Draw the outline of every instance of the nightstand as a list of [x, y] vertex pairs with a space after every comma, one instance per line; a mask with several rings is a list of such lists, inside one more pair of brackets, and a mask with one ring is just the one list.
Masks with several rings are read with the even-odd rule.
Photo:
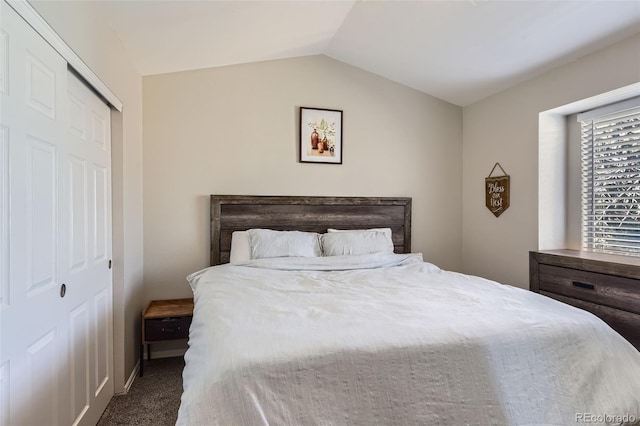
[[550, 250], [538, 252], [530, 252], [530, 289], [544, 295], [590, 312], [599, 317], [640, 350], [640, 262], [637, 257], [614, 255], [568, 250]]
[[192, 319], [194, 305], [193, 298], [186, 299], [152, 300], [142, 314], [142, 332], [140, 352], [140, 377], [143, 377], [143, 366], [145, 345], [147, 345], [148, 360], [151, 360], [151, 353], [150, 344], [158, 342], [175, 340], [188, 339], [189, 335], [189, 329]]

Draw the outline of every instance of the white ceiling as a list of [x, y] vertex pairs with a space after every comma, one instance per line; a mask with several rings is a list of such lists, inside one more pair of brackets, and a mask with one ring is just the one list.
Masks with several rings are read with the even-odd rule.
[[380, 75], [455, 104], [465, 106], [582, 56], [640, 32], [640, 0], [518, 1], [467, 0], [455, 1], [322, 1], [307, 0], [287, 1], [175, 1], [108, 1], [102, 3], [105, 13], [143, 75], [155, 74], [299, 56], [322, 54]]

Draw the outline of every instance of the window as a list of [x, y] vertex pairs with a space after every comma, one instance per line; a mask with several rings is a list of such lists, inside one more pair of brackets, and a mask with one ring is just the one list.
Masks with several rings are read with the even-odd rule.
[[578, 119], [581, 123], [582, 147], [582, 249], [589, 251], [640, 256], [640, 97], [578, 115]]

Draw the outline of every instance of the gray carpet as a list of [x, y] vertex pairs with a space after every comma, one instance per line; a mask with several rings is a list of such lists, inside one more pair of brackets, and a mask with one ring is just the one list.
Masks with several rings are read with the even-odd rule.
[[144, 376], [136, 378], [130, 390], [126, 395], [114, 396], [110, 402], [98, 423], [98, 426], [118, 425], [161, 426], [175, 425], [182, 392], [182, 373], [185, 361], [181, 357], [145, 361], [144, 370]]

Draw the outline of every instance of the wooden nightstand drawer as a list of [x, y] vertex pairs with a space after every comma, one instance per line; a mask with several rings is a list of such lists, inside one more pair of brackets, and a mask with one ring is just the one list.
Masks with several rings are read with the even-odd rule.
[[637, 325], [640, 324], [640, 315], [615, 309], [600, 305], [543, 291], [540, 293], [551, 298], [590, 312], [599, 317], [620, 334], [624, 337], [640, 351], [640, 327]]
[[181, 339], [188, 338], [191, 321], [192, 317], [182, 317], [180, 318], [146, 319], [145, 323], [145, 339], [147, 342], [152, 341], [157, 341]]
[[530, 282], [531, 290], [563, 302], [591, 312], [603, 320], [640, 350], [640, 258], [635, 257], [566, 250], [552, 250], [539, 252], [530, 252]]
[[640, 313], [640, 295], [638, 281], [633, 279], [562, 267], [539, 264], [539, 290], [594, 303], [624, 310], [630, 312]]

